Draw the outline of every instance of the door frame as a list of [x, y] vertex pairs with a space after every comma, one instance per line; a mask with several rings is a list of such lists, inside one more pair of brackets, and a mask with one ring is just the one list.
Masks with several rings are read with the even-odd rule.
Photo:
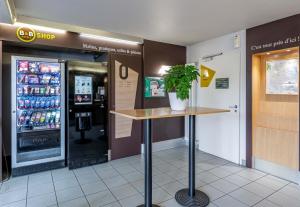
[[[298, 47], [299, 49], [299, 56], [300, 54], [300, 45], [293, 46], [289, 45], [284, 46], [286, 47], [276, 49], [272, 48], [272, 49], [269, 48], [257, 51], [258, 52], [252, 52], [250, 49], [250, 45], [247, 41], [246, 58], [246, 167], [251, 168], [253, 168], [253, 145], [253, 136], [252, 129], [253, 131], [252, 120], [252, 65], [252, 56], [258, 53], [266, 52], [283, 49], [287, 49], [293, 47]], [[299, 153], [299, 172], [300, 170], [300, 151]], [[300, 149], [300, 132], [299, 134], [299, 151]], [[300, 112], [300, 102], [298, 105]], [[300, 79], [300, 71], [299, 73], [299, 81]], [[299, 62], [299, 69], [300, 67], [300, 60]], [[300, 128], [300, 121], [299, 123], [299, 130]]]

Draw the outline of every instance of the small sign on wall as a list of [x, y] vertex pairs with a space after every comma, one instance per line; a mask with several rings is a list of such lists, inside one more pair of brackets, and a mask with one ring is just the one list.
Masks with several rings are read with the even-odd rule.
[[229, 78], [216, 78], [216, 89], [229, 89]]

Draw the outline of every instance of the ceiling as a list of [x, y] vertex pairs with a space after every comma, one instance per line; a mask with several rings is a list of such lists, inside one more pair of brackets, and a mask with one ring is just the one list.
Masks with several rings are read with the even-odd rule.
[[14, 0], [17, 15], [22, 15], [45, 20], [91, 28], [140, 37], [147, 39], [177, 44], [186, 45], [205, 40], [243, 29], [252, 27], [299, 13], [300, 13], [300, 0], [49, 0]]

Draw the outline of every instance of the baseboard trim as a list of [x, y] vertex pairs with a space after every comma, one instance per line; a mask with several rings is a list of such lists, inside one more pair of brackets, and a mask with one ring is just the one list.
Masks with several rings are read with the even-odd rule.
[[[152, 152], [156, 152], [158, 151], [170, 149], [182, 146], [185, 146], [186, 144], [185, 138], [175, 138], [177, 139], [172, 139], [158, 142], [154, 142], [152, 145]], [[144, 144], [141, 144], [141, 153], [144, 154]]]
[[275, 163], [253, 157], [253, 167], [258, 170], [268, 173], [281, 178], [289, 181], [294, 182], [300, 185], [300, 172], [296, 170], [291, 169], [284, 166], [279, 165]]

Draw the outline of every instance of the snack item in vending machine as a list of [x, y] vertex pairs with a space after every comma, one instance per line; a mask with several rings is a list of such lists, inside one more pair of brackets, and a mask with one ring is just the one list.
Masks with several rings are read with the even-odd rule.
[[60, 71], [60, 64], [58, 63], [49, 63], [48, 66], [50, 68], [50, 72], [52, 73], [56, 73]]
[[21, 72], [27, 72], [28, 70], [29, 62], [25, 60], [19, 60], [17, 64], [18, 66], [18, 71]]
[[40, 108], [45, 108], [46, 104], [46, 102], [45, 98], [41, 98], [40, 104]]
[[37, 112], [36, 115], [34, 125], [37, 125], [35, 126], [39, 125], [41, 116], [41, 112]]
[[44, 75], [40, 75], [39, 79], [40, 77], [40, 83], [43, 84], [49, 84], [51, 77], [51, 75], [47, 74], [42, 74]]
[[35, 102], [35, 107], [33, 107], [37, 109], [40, 108], [40, 103], [41, 103], [39, 98], [37, 98]]
[[55, 99], [53, 98], [51, 98], [50, 104], [50, 108], [55, 108]]
[[40, 119], [40, 124], [43, 125], [44, 125], [46, 117], [46, 112], [43, 112]]
[[50, 93], [51, 95], [55, 95], [55, 88], [51, 87], [50, 89]]
[[29, 62], [29, 71], [32, 73], [40, 72], [39, 71], [38, 67], [37, 62]]
[[31, 107], [29, 108], [33, 108], [31, 109], [35, 108], [35, 105], [36, 99], [37, 98], [33, 97], [29, 100], [31, 100]]
[[37, 75], [28, 75], [28, 83], [31, 84], [39, 84], [39, 79]]
[[18, 101], [18, 109], [24, 109], [25, 105], [25, 103], [23, 99], [21, 98], [19, 98]]
[[31, 107], [31, 103], [29, 98], [27, 99], [25, 99], [24, 102], [24, 107], [25, 109], [29, 109]]
[[60, 87], [58, 86], [56, 87], [55, 88], [55, 95], [60, 95]]
[[51, 84], [59, 84], [60, 82], [60, 78], [59, 74], [54, 74], [56, 75], [52, 75], [50, 81]]
[[18, 87], [17, 91], [17, 95], [20, 96], [24, 95], [23, 94], [23, 88], [22, 87]]
[[40, 95], [45, 95], [46, 91], [46, 88], [45, 87], [41, 87], [40, 90]]
[[18, 120], [18, 125], [21, 126], [24, 124], [26, 115], [27, 115], [27, 112], [26, 111], [22, 111], [22, 112], [19, 117]]
[[49, 86], [46, 87], [45, 95], [50, 95], [50, 93], [51, 87]]
[[55, 128], [60, 128], [60, 111], [57, 111], [56, 113], [55, 124]]
[[50, 97], [46, 98], [45, 104], [45, 108], [48, 108], [46, 109], [50, 108], [51, 102], [50, 98], [48, 98]]
[[51, 113], [52, 112], [47, 112], [46, 115], [45, 123], [48, 124], [50, 123]]
[[30, 121], [33, 111], [28, 111], [25, 119], [25, 125], [27, 125], [27, 127], [30, 123]]
[[50, 71], [50, 66], [49, 68], [48, 64], [44, 63], [40, 63], [39, 66], [39, 68], [40, 72], [45, 73], [49, 73]]
[[25, 86], [23, 87], [24, 95], [28, 95], [31, 91], [29, 91], [30, 87], [29, 86]]
[[36, 116], [37, 113], [35, 112], [33, 112], [31, 116], [29, 125], [32, 126], [34, 125]]
[[60, 98], [58, 96], [55, 100], [55, 108], [59, 108], [60, 106]]

